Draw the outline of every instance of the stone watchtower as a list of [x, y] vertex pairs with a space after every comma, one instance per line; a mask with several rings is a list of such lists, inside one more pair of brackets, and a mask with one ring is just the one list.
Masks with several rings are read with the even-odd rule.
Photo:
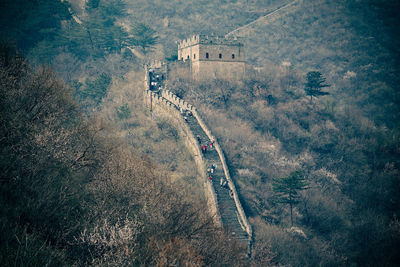
[[197, 79], [220, 78], [230, 79], [243, 77], [245, 70], [245, 59], [244, 46], [237, 37], [227, 37], [200, 35], [195, 35], [190, 38], [183, 40], [178, 43], [178, 60], [184, 62], [189, 61], [190, 66], [193, 77]]

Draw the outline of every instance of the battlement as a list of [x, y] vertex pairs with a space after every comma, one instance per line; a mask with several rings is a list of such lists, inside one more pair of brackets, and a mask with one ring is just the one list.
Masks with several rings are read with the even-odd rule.
[[245, 57], [243, 39], [232, 36], [219, 36], [195, 34], [189, 38], [178, 42], [178, 60], [182, 62], [190, 61], [189, 67], [193, 77], [197, 79], [208, 79], [212, 78], [231, 79], [243, 77], [245, 70]]
[[242, 40], [244, 39], [233, 36], [219, 36], [195, 34], [191, 37], [183, 40], [178, 41], [178, 49], [183, 49], [192, 46], [200, 44], [207, 45], [214, 45], [235, 46], [244, 46]]
[[[244, 242], [248, 245], [248, 253], [251, 253], [252, 232], [252, 228], [247, 218], [238, 196], [234, 182], [230, 174], [223, 151], [218, 141], [207, 126], [194, 106], [177, 96], [166, 88], [158, 92], [153, 92], [147, 80], [149, 76], [149, 72], [146, 67], [144, 98], [145, 105], [149, 108], [152, 115], [165, 117], [170, 119], [177, 127], [180, 136], [184, 137], [186, 146], [191, 151], [199, 173], [199, 182], [204, 184], [207, 201], [208, 206], [217, 226], [224, 227], [231, 232], [233, 237]], [[207, 153], [200, 152], [200, 146], [205, 143], [208, 144], [209, 140], [213, 145]], [[212, 178], [206, 170], [211, 163], [220, 166], [217, 171], [215, 167]], [[224, 179], [226, 183], [222, 186]]]

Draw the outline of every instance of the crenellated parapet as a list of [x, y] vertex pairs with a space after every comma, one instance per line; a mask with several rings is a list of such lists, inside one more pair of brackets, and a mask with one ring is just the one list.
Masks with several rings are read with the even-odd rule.
[[218, 45], [237, 46], [243, 46], [243, 41], [244, 39], [239, 37], [233, 36], [222, 36], [206, 35], [196, 34], [186, 39], [178, 41], [178, 49], [182, 49], [185, 48], [199, 44], [208, 45]]
[[168, 100], [178, 107], [179, 109], [182, 108], [183, 110], [187, 110], [191, 111], [195, 108], [193, 106], [177, 96], [170, 91], [166, 89], [165, 89], [161, 91], [161, 96]]
[[[205, 123], [194, 106], [177, 96], [169, 90], [163, 89], [157, 92], [150, 91], [148, 86], [144, 91], [144, 95], [146, 106], [149, 107], [151, 112], [155, 112], [160, 115], [167, 116], [171, 118], [179, 131], [185, 139], [185, 143], [193, 155], [195, 161], [205, 189], [209, 209], [215, 220], [216, 225], [224, 225], [233, 230], [232, 234], [237, 236], [240, 240], [245, 240], [249, 245], [249, 249], [251, 248], [252, 232], [252, 228], [249, 222], [242, 206], [233, 180], [230, 174], [222, 148]], [[219, 161], [218, 165], [222, 170], [219, 171], [227, 182], [227, 189], [220, 188], [218, 181], [209, 182], [207, 171], [210, 162], [206, 163], [205, 156], [199, 149], [199, 141], [194, 136], [199, 134], [203, 134], [202, 140], [206, 140], [213, 141], [214, 152]], [[224, 209], [225, 205], [234, 207], [234, 211]], [[191, 112], [190, 120], [186, 117], [187, 111]], [[224, 196], [228, 191], [229, 190], [230, 197]], [[222, 214], [220, 210], [222, 206]]]
[[244, 39], [238, 38], [234, 36], [223, 36], [203, 35], [197, 34], [178, 42], [178, 59], [180, 63], [189, 62], [188, 68], [193, 78], [201, 80], [204, 79], [212, 79], [216, 78], [223, 79], [240, 79], [245, 74], [245, 58]]
[[[205, 194], [207, 198], [208, 207], [216, 225], [222, 228], [222, 223], [221, 216], [218, 209], [217, 196], [215, 191], [211, 184], [207, 182], [207, 178], [206, 165], [203, 158], [196, 139], [193, 133], [183, 119], [181, 113], [180, 108], [184, 106], [188, 108], [192, 111], [194, 110], [193, 106], [187, 103], [172, 93], [168, 91], [168, 99], [148, 89], [144, 90], [144, 98], [146, 107], [150, 108], [151, 112], [155, 112], [159, 116], [171, 118], [184, 140], [186, 145], [192, 154], [201, 178], [200, 184], [204, 184]], [[163, 96], [167, 96], [165, 91]]]

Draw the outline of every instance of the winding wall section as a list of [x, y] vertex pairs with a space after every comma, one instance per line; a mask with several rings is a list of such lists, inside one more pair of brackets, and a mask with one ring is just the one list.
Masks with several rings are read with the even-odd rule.
[[[168, 90], [164, 89], [157, 93], [151, 91], [148, 80], [148, 74], [146, 70], [145, 90], [144, 92], [145, 102], [152, 112], [157, 112], [157, 108], [161, 108], [163, 115], [168, 116], [174, 121], [176, 125], [183, 134], [185, 138], [185, 143], [193, 155], [203, 183], [204, 183], [209, 206], [211, 212], [214, 216], [217, 225], [222, 225], [231, 232], [233, 237], [248, 243], [250, 248], [252, 237], [252, 229], [240, 202], [235, 185], [230, 175], [224, 154], [218, 142], [204, 122], [194, 106], [181, 99]], [[215, 140], [213, 149], [205, 154], [200, 152], [198, 140], [194, 137], [201, 138], [201, 142], [208, 142], [211, 140]], [[208, 180], [208, 174], [206, 171], [210, 165], [218, 162], [216, 171], [212, 175], [212, 181]], [[185, 122], [180, 111], [190, 111], [193, 115], [187, 117]], [[225, 179], [228, 183], [228, 188], [224, 188], [219, 183]]]

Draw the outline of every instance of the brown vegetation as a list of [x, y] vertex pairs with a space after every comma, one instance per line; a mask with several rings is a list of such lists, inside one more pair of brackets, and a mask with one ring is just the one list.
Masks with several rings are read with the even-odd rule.
[[1, 85], [1, 196], [1, 265], [105, 265], [135, 265], [139, 264], [165, 266], [173, 264], [189, 265], [236, 266], [244, 265], [242, 247], [213, 225], [212, 220], [205, 208], [194, 199], [188, 200], [174, 188], [154, 164], [126, 146], [123, 140], [109, 137], [113, 127], [99, 118], [85, 118], [62, 83], [58, 81], [50, 70], [42, 68], [31, 70], [23, 58], [8, 48], [2, 48], [0, 77]]
[[[245, 80], [227, 82], [218, 80], [199, 83], [178, 75], [171, 78], [170, 87], [199, 109], [213, 132], [220, 141], [227, 156], [228, 163], [239, 192], [244, 201], [244, 207], [255, 229], [255, 247], [268, 245], [276, 255], [274, 260], [282, 264], [309, 265], [344, 265], [350, 262], [381, 262], [380, 252], [386, 255], [385, 262], [396, 262], [395, 249], [399, 239], [391, 239], [396, 233], [389, 230], [398, 211], [398, 196], [394, 184], [398, 184], [397, 165], [394, 161], [396, 152], [383, 149], [394, 141], [392, 137], [397, 129], [380, 128], [364, 115], [363, 110], [356, 106], [332, 104], [335, 98], [328, 96], [320, 97], [311, 104], [302, 90], [303, 81], [301, 74], [294, 71], [270, 68], [268, 72], [251, 72]], [[302, 169], [308, 178], [309, 188], [300, 193], [298, 206], [293, 209], [296, 228], [290, 228], [290, 209], [275, 205], [271, 183], [274, 178], [285, 176], [298, 169]], [[395, 201], [382, 210], [380, 206], [389, 200]], [[358, 239], [365, 236], [363, 244]]]

